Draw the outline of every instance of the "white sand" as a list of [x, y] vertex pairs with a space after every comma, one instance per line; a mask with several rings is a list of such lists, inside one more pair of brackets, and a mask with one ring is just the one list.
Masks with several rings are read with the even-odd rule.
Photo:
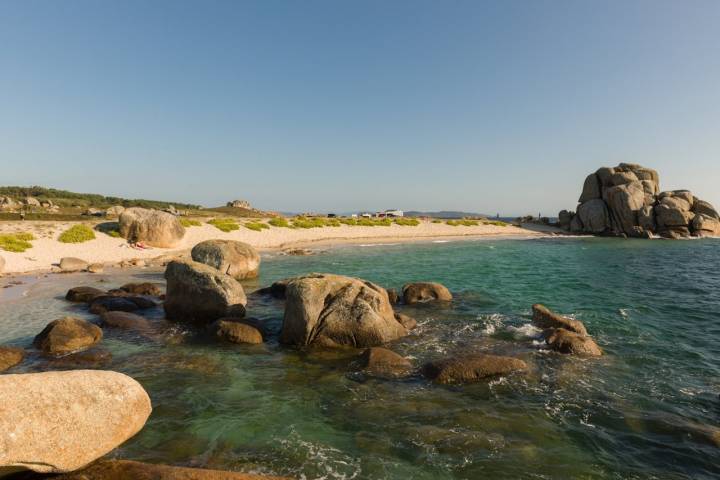
[[78, 244], [67, 244], [57, 241], [57, 237], [74, 222], [53, 222], [18, 221], [0, 223], [0, 234], [23, 231], [33, 233], [37, 239], [32, 242], [33, 247], [19, 254], [0, 250], [0, 255], [7, 261], [3, 273], [19, 273], [50, 270], [63, 257], [77, 257], [91, 263], [117, 264], [124, 260], [155, 258], [162, 255], [186, 252], [199, 242], [210, 239], [231, 239], [246, 242], [261, 250], [285, 249], [324, 244], [349, 243], [385, 243], [418, 241], [456, 237], [537, 236], [544, 233], [533, 230], [511, 226], [482, 225], [474, 226], [452, 226], [442, 223], [421, 222], [419, 226], [401, 226], [397, 225], [369, 227], [349, 226], [297, 229], [275, 227], [257, 232], [241, 226], [239, 230], [226, 233], [208, 224], [187, 228], [185, 236], [180, 244], [170, 249], [153, 248], [146, 250], [138, 250], [130, 247], [124, 239], [111, 237], [96, 231], [96, 239]]

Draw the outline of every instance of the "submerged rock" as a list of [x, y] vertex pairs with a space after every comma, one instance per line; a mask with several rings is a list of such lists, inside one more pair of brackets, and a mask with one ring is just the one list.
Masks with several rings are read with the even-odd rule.
[[162, 211], [134, 207], [123, 210], [119, 217], [119, 229], [121, 236], [132, 242], [141, 242], [150, 246], [168, 248], [176, 246], [184, 238], [185, 230], [176, 216]]
[[41, 333], [36, 336], [33, 343], [35, 347], [47, 354], [52, 355], [63, 355], [84, 350], [99, 342], [102, 338], [102, 330], [97, 326], [79, 318], [71, 317], [66, 317], [50, 322]]
[[602, 351], [600, 348], [590, 336], [578, 334], [578, 333], [561, 328], [550, 329], [543, 333], [547, 343], [551, 349], [560, 353], [577, 355], [582, 356], [602, 356]]
[[234, 279], [212, 267], [198, 262], [190, 261], [185, 262], [171, 261], [164, 272], [167, 283], [166, 297], [164, 305], [167, 318], [171, 320], [201, 323], [209, 323], [223, 317], [244, 317], [247, 300], [242, 285]]
[[210, 327], [212, 333], [217, 337], [226, 341], [233, 343], [259, 344], [263, 343], [263, 335], [256, 322], [251, 319], [244, 320], [240, 318], [222, 318], [213, 323]]
[[587, 331], [584, 325], [581, 321], [562, 316], [555, 313], [542, 304], [535, 304], [532, 306], [533, 316], [533, 322], [536, 326], [544, 329], [551, 328], [561, 328], [578, 333], [582, 335], [587, 335]]
[[80, 286], [69, 289], [65, 297], [67, 301], [82, 303], [90, 303], [94, 299], [99, 296], [107, 294], [102, 290], [88, 286]]
[[193, 260], [213, 267], [228, 275], [238, 280], [257, 277], [261, 261], [260, 256], [254, 247], [246, 243], [232, 240], [223, 240], [215, 239], [201, 242], [193, 247], [191, 254]]
[[22, 362], [24, 358], [25, 354], [24, 350], [21, 348], [4, 346], [0, 346], [0, 372], [3, 372], [16, 365]]
[[112, 360], [112, 355], [110, 351], [99, 348], [92, 348], [92, 349], [63, 356], [52, 359], [49, 363], [50, 367], [64, 369], [81, 367], [86, 368], [95, 368], [104, 367], [110, 364]]
[[121, 311], [130, 312], [138, 310], [142, 307], [137, 304], [142, 303], [147, 309], [155, 304], [150, 305], [143, 300], [147, 299], [133, 301], [130, 297], [110, 295], [102, 295], [93, 299], [90, 303], [90, 313], [100, 314], [109, 311]]
[[449, 290], [439, 283], [423, 282], [416, 282], [404, 285], [402, 289], [403, 302], [406, 304], [422, 303], [432, 301], [451, 301], [453, 297]]
[[412, 363], [408, 360], [400, 355], [388, 349], [380, 347], [373, 347], [365, 350], [359, 359], [361, 368], [371, 374], [386, 377], [398, 377], [407, 375], [412, 369]]
[[394, 316], [396, 320], [408, 330], [411, 330], [417, 327], [417, 321], [413, 318], [407, 315], [400, 313], [395, 313]]
[[[91, 370], [0, 375], [0, 467], [18, 467], [44, 473], [59, 473], [77, 470], [108, 453], [134, 435], [143, 427], [152, 410], [150, 399], [142, 387], [131, 378], [118, 372]], [[141, 478], [132, 476], [124, 478]]]
[[101, 314], [101, 323], [103, 327], [112, 327], [127, 330], [133, 330], [141, 332], [146, 332], [151, 330], [151, 325], [147, 319], [139, 315], [133, 313], [122, 311], [108, 311]]
[[386, 292], [382, 287], [360, 279], [331, 274], [311, 274], [290, 280], [287, 285], [284, 320], [280, 339], [282, 343], [305, 346], [311, 345], [328, 347], [349, 346], [360, 348], [380, 345], [408, 334], [407, 329], [396, 320]]
[[131, 294], [139, 295], [158, 296], [162, 295], [162, 285], [160, 284], [148, 282], [143, 282], [141, 283], [128, 283], [121, 286], [118, 290]]
[[451, 383], [467, 383], [476, 382], [486, 378], [510, 373], [528, 371], [528, 366], [523, 360], [511, 357], [482, 354], [467, 354], [428, 363], [423, 368], [423, 374], [428, 378], [438, 383], [446, 384]]

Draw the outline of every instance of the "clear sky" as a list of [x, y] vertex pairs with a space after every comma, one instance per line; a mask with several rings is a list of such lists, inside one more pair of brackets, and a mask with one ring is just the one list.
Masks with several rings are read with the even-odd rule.
[[720, 2], [715, 0], [523, 1], [342, 1], [199, 1], [0, 0], [0, 184], [41, 185], [86, 192], [193, 202], [211, 206], [239, 197], [265, 209], [339, 211], [362, 209], [458, 209], [510, 215], [541, 212], [547, 215], [575, 205], [585, 175], [600, 166], [634, 161], [660, 170], [662, 189], [687, 188], [720, 207]]

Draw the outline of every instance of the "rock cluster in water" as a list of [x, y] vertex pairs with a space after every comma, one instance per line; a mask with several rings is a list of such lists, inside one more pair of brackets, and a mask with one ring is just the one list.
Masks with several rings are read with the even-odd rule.
[[564, 210], [559, 213], [559, 225], [573, 233], [581, 233], [646, 238], [656, 235], [666, 238], [684, 238], [692, 236], [720, 236], [720, 216], [711, 204], [696, 197], [688, 190], [665, 191], [661, 192], [658, 171], [635, 164], [622, 163], [614, 168], [603, 167], [586, 177], [576, 212]]

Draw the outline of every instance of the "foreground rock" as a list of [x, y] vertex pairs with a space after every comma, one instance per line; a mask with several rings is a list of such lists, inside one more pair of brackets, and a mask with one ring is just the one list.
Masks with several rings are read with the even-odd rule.
[[412, 330], [417, 327], [417, 321], [413, 318], [407, 315], [399, 313], [394, 314], [396, 320], [408, 330]]
[[82, 303], [89, 303], [98, 296], [101, 296], [107, 293], [102, 290], [93, 287], [87, 286], [80, 286], [69, 289], [65, 297], [67, 301]]
[[383, 377], [400, 377], [409, 374], [412, 369], [412, 365], [409, 360], [390, 350], [380, 347], [372, 347], [364, 351], [360, 358], [360, 366], [370, 374]]
[[117, 328], [125, 330], [132, 330], [140, 332], [147, 332], [151, 329], [151, 325], [147, 319], [139, 315], [133, 313], [121, 311], [108, 311], [101, 314], [102, 327], [108, 327]]
[[0, 372], [3, 372], [16, 365], [20, 363], [23, 359], [25, 355], [23, 348], [0, 346]]
[[587, 331], [583, 323], [577, 320], [562, 316], [553, 312], [545, 306], [541, 304], [535, 304], [532, 306], [533, 316], [533, 322], [537, 327], [545, 329], [550, 328], [562, 328], [583, 335], [587, 335]]
[[250, 245], [242, 242], [230, 240], [207, 240], [196, 245], [191, 252], [191, 256], [193, 260], [211, 266], [232, 277], [238, 280], [257, 277], [259, 270], [261, 260], [257, 251]]
[[516, 358], [486, 354], [468, 354], [437, 361], [426, 364], [423, 368], [423, 374], [428, 378], [438, 383], [444, 384], [455, 383], [470, 383], [479, 381], [489, 377], [527, 371], [528, 367], [525, 361]]
[[439, 283], [421, 282], [417, 282], [415, 283], [410, 283], [403, 286], [402, 291], [403, 302], [408, 305], [411, 304], [422, 303], [432, 301], [452, 301], [452, 295], [448, 289]]
[[36, 336], [33, 343], [35, 347], [47, 354], [56, 356], [68, 354], [84, 350], [98, 343], [102, 338], [102, 330], [97, 326], [79, 318], [69, 317], [66, 317], [50, 322], [41, 333]]
[[59, 263], [59, 267], [62, 272], [68, 273], [85, 271], [89, 266], [88, 262], [78, 258], [72, 257], [63, 257]]
[[396, 320], [386, 292], [383, 288], [369, 282], [355, 278], [329, 274], [312, 274], [292, 279], [287, 283], [285, 294], [286, 300], [284, 320], [280, 339], [281, 343], [304, 346], [310, 345], [330, 347], [349, 346], [360, 348], [380, 345], [404, 336], [408, 333], [407, 329]]
[[179, 480], [290, 480], [285, 477], [280, 477], [250, 474], [234, 472], [150, 464], [126, 460], [102, 460], [80, 471], [55, 477], [55, 480]]
[[142, 387], [132, 378], [116, 372], [91, 370], [0, 375], [0, 467], [20, 467], [43, 473], [67, 472], [79, 469], [108, 453], [134, 435], [143, 427], [152, 410], [150, 399]]
[[168, 264], [165, 273], [167, 283], [164, 307], [168, 319], [179, 321], [185, 321], [199, 323], [210, 323], [222, 317], [244, 317], [247, 300], [241, 284], [231, 277], [207, 265], [192, 261], [183, 262], [173, 261]]
[[714, 207], [707, 202], [699, 199], [686, 190], [660, 192], [658, 173], [654, 170], [635, 164], [622, 163], [616, 167], [610, 168], [604, 167], [589, 175], [585, 180], [577, 209], [577, 214], [564, 210], [559, 213], [559, 226], [575, 233], [583, 233], [647, 238], [653, 235], [659, 235], [668, 238], [681, 238], [691, 236], [720, 236], [720, 217]]
[[119, 229], [121, 236], [132, 242], [141, 242], [150, 246], [168, 248], [176, 246], [184, 236], [185, 230], [177, 217], [165, 212], [134, 207], [123, 210], [119, 217]]
[[250, 319], [245, 320], [237, 318], [222, 318], [213, 323], [210, 327], [212, 334], [221, 339], [232, 343], [245, 344], [259, 344], [263, 343], [263, 337], [262, 333], [255, 322]]
[[600, 348], [590, 336], [580, 334], [561, 328], [550, 329], [543, 333], [547, 343], [551, 349], [560, 353], [582, 356], [602, 356], [602, 351]]

